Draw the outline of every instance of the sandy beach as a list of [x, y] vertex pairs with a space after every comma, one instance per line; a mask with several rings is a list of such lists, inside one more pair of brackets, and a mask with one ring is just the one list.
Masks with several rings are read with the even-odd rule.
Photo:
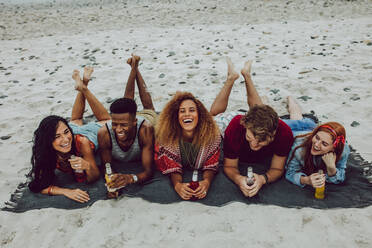
[[[141, 56], [140, 68], [158, 112], [178, 89], [193, 92], [209, 108], [226, 78], [226, 56], [230, 57], [239, 72], [247, 59], [253, 59], [253, 80], [259, 92], [280, 115], [286, 114], [286, 96], [293, 95], [306, 113], [313, 111], [321, 121], [337, 121], [345, 126], [349, 143], [368, 161], [372, 161], [370, 145], [372, 138], [372, 1], [278, 1], [246, 1], [242, 0], [222, 1], [113, 1], [50, 1], [46, 0], [0, 1], [0, 180], [0, 205], [7, 201], [19, 183], [24, 182], [31, 166], [30, 161], [33, 132], [43, 117], [53, 114], [69, 117], [76, 93], [71, 77], [73, 69], [81, 69], [88, 64], [95, 69], [89, 88], [107, 108], [114, 98], [122, 97], [130, 68], [125, 62], [132, 52]], [[41, 209], [19, 214], [0, 211], [0, 247], [188, 247], [193, 244], [202, 247], [334, 247], [372, 247], [372, 208], [323, 210], [311, 209], [290, 209], [281, 207], [233, 203], [223, 207], [209, 207], [193, 202], [165, 205], [150, 203], [143, 200], [124, 197], [117, 201], [99, 201], [87, 209], [71, 210]], [[227, 110], [248, 109], [242, 75], [234, 86]], [[136, 101], [141, 109], [139, 96], [136, 91]], [[87, 115], [93, 113], [87, 108]]]

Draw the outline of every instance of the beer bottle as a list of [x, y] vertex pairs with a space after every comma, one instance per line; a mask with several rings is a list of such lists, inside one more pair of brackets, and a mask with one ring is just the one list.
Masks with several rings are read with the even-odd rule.
[[[315, 195], [314, 195], [316, 199], [324, 199], [325, 195], [325, 185], [321, 186], [323, 187], [317, 188], [315, 190]], [[319, 170], [318, 173], [321, 175], [323, 175], [323, 170]]]
[[[71, 164], [71, 166], [74, 171], [75, 177], [77, 182], [84, 182], [86, 179], [84, 171], [80, 169], [75, 169], [75, 166], [72, 166]], [[75, 159], [76, 157], [75, 155], [71, 155], [70, 158], [71, 159]]]
[[118, 194], [118, 192], [114, 189], [109, 187], [108, 184], [109, 183], [111, 182], [111, 178], [113, 174], [112, 172], [111, 165], [110, 163], [106, 163], [105, 166], [105, 178], [107, 190], [108, 191], [107, 196], [109, 198], [117, 198]]
[[[194, 170], [193, 173], [192, 180], [189, 184], [189, 188], [193, 189], [191, 190], [195, 190], [199, 187], [198, 174], [198, 170]], [[190, 200], [194, 201], [199, 200], [194, 196], [192, 196], [192, 198]]]
[[255, 180], [253, 173], [253, 169], [251, 166], [247, 168], [247, 185], [250, 186], [254, 184]]

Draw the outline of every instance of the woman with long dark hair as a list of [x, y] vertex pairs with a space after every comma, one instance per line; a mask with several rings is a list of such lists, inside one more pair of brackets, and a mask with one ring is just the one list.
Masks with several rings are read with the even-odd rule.
[[[345, 129], [340, 123], [334, 122], [321, 123], [318, 127], [311, 119], [303, 118], [300, 107], [292, 97], [288, 97], [288, 110], [290, 114], [290, 120], [285, 121], [291, 128], [295, 137], [295, 141], [292, 147], [286, 166], [286, 179], [299, 186], [303, 187], [307, 184], [315, 188], [323, 187], [326, 182], [338, 184], [345, 180], [345, 172], [348, 156], [350, 152], [349, 146], [345, 142], [346, 134]], [[319, 169], [324, 170], [325, 174], [318, 173]]]
[[[215, 174], [218, 169], [218, 164], [220, 153], [220, 149], [221, 137], [219, 129], [212, 116], [200, 101], [194, 97], [191, 93], [185, 92], [177, 92], [175, 96], [167, 103], [160, 115], [156, 127], [155, 163], [158, 169], [164, 174], [169, 175], [175, 190], [182, 199], [187, 200], [193, 198], [200, 199], [205, 198]], [[183, 178], [182, 174], [185, 169], [191, 169], [195, 172], [202, 171], [203, 178], [195, 188], [188, 182], [183, 182]]]
[[[94, 182], [99, 176], [99, 171], [94, 158], [94, 152], [98, 149], [97, 133], [99, 129], [104, 123], [110, 119], [110, 115], [104, 107], [90, 91], [87, 86], [93, 71], [89, 66], [84, 69], [84, 76], [82, 81], [80, 77], [79, 71], [75, 70], [72, 76], [76, 83], [75, 88], [78, 92], [72, 110], [71, 121], [68, 123], [64, 118], [53, 115], [47, 117], [42, 120], [34, 133], [31, 162], [32, 166], [31, 174], [33, 179], [29, 184], [30, 191], [37, 193], [52, 195], [63, 195], [75, 201], [83, 203], [89, 201], [89, 196], [87, 192], [79, 189], [75, 189], [63, 188], [53, 185], [55, 177], [55, 169], [73, 175], [78, 182]], [[93, 122], [83, 125], [83, 115], [85, 107], [85, 100], [87, 100], [98, 122]]]

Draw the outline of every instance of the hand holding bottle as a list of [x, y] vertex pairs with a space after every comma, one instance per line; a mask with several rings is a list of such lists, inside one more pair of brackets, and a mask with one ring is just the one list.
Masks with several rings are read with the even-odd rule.
[[71, 155], [70, 159], [68, 160], [73, 170], [78, 173], [82, 173], [85, 170], [89, 169], [89, 163], [81, 157], [75, 156], [76, 155]]
[[195, 192], [194, 196], [198, 199], [202, 199], [205, 198], [208, 192], [210, 185], [210, 184], [208, 180], [203, 180], [198, 182], [199, 184], [197, 188], [196, 187]]
[[324, 174], [314, 173], [310, 175], [309, 178], [310, 185], [314, 188], [319, 188], [324, 186], [325, 184], [325, 176]]
[[187, 200], [191, 199], [194, 193], [194, 190], [191, 189], [189, 183], [178, 183], [176, 184], [175, 184], [174, 188], [177, 193], [182, 199]]
[[248, 192], [248, 196], [251, 197], [255, 196], [259, 191], [264, 184], [265, 182], [265, 178], [261, 175], [259, 175], [255, 173], [253, 173], [254, 177], [254, 181], [253, 185], [249, 186], [248, 187], [249, 191]]

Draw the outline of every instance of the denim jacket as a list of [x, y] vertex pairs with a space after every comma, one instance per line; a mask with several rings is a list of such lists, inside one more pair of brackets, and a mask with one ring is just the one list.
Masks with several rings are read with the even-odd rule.
[[[295, 184], [303, 188], [306, 185], [301, 184], [300, 180], [301, 176], [307, 176], [302, 170], [304, 163], [303, 154], [304, 148], [299, 148], [297, 149], [293, 158], [291, 161], [289, 161], [295, 148], [304, 142], [304, 138], [296, 138], [294, 143], [289, 154], [286, 165], [286, 176], [285, 174], [286, 179]], [[329, 177], [326, 172], [326, 182], [337, 184], [342, 183], [345, 179], [345, 172], [347, 160], [350, 153], [350, 148], [346, 141], [343, 152], [340, 159], [336, 164], [336, 171], [336, 175]], [[320, 155], [318, 156], [314, 156], [314, 162], [315, 166], [320, 165], [322, 159]], [[300, 132], [293, 132], [294, 136], [305, 134], [311, 131], [302, 131]]]

